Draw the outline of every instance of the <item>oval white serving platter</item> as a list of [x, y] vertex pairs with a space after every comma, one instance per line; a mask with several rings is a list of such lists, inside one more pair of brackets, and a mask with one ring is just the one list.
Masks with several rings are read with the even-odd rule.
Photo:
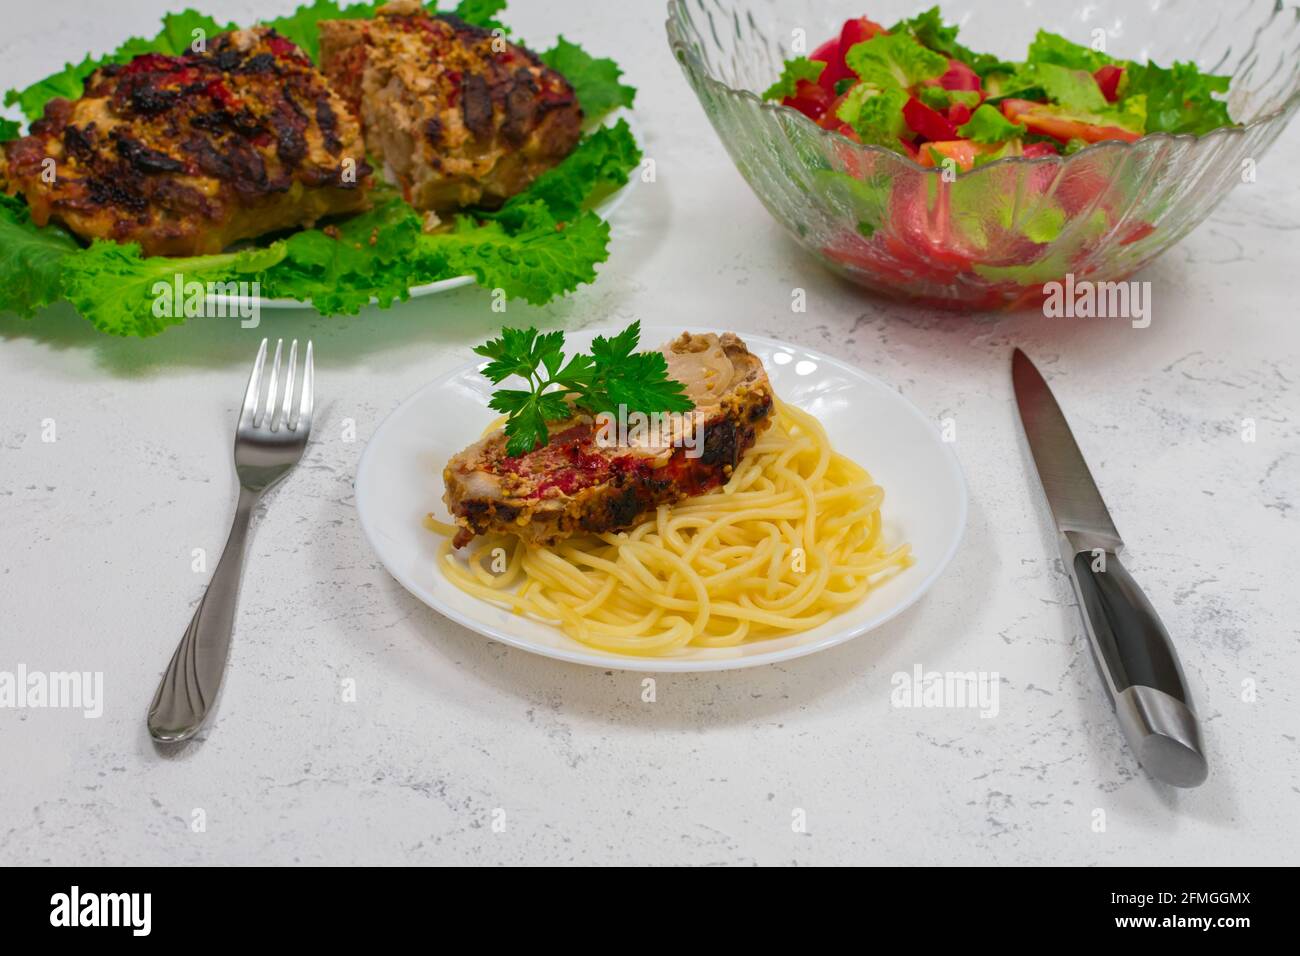
[[[911, 543], [916, 563], [869, 595], [866, 600], [822, 625], [804, 633], [726, 648], [687, 648], [665, 657], [628, 657], [591, 648], [568, 637], [553, 626], [515, 614], [462, 592], [436, 566], [442, 538], [422, 527], [426, 513], [449, 521], [443, 501], [442, 469], [450, 456], [476, 440], [496, 415], [486, 404], [493, 386], [478, 372], [484, 363], [478, 360], [439, 377], [408, 398], [381, 424], [363, 453], [354, 487], [361, 528], [386, 569], [413, 595], [451, 620], [504, 644], [556, 659], [595, 667], [664, 672], [724, 670], [784, 661], [829, 648], [871, 631], [910, 607], [936, 582], [959, 546], [967, 519], [967, 488], [957, 459], [950, 446], [941, 441], [935, 422], [887, 384], [839, 360], [810, 349], [741, 333], [749, 348], [763, 360], [778, 396], [820, 418], [836, 450], [867, 468], [886, 491], [884, 510], [886, 539]], [[682, 326], [642, 328], [641, 347], [655, 347], [681, 334]], [[587, 350], [594, 335], [613, 335], [618, 329], [567, 333], [568, 350]], [[722, 331], [691, 327], [691, 331]]]

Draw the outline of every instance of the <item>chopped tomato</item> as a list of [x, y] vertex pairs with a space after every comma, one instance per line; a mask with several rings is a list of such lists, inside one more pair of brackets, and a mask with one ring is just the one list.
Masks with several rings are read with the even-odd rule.
[[846, 62], [846, 55], [853, 45], [885, 32], [883, 27], [866, 18], [849, 19], [843, 26], [839, 37], [822, 44], [813, 52], [810, 59], [827, 64], [818, 79], [818, 83], [831, 95], [835, 95], [835, 87], [841, 80], [857, 78]]
[[846, 56], [849, 50], [855, 45], [887, 32], [883, 26], [865, 17], [860, 17], [847, 20], [843, 26], [839, 40], [841, 56]]
[[1064, 142], [1077, 138], [1089, 143], [1117, 140], [1132, 142], [1141, 138], [1141, 134], [1115, 127], [1094, 125], [1056, 113], [1049, 106], [1020, 99], [1006, 99], [1001, 104], [1004, 115], [1008, 120], [1022, 124], [1032, 131], [1050, 136]]
[[966, 64], [956, 59], [950, 58], [947, 71], [938, 78], [938, 85], [944, 89], [956, 91], [977, 91], [983, 93], [981, 78]]
[[[973, 168], [978, 157], [996, 151], [997, 147], [986, 146], [967, 139], [953, 139], [945, 141], [934, 141], [926, 143], [920, 148], [918, 161], [922, 166], [931, 167], [937, 166], [942, 159], [952, 159], [957, 165], [960, 171], [968, 171]], [[936, 153], [940, 158], [939, 162], [935, 158]]]
[[948, 108], [947, 117], [949, 121], [954, 127], [958, 127], [968, 122], [972, 115], [972, 111], [970, 107], [962, 103], [954, 103]]
[[946, 116], [923, 103], [915, 97], [910, 97], [904, 106], [902, 111], [904, 120], [907, 126], [927, 140], [952, 140], [957, 139], [956, 127]]
[[1124, 68], [1116, 65], [1106, 65], [1097, 70], [1093, 75], [1097, 84], [1107, 101], [1113, 103], [1118, 99], [1118, 86], [1124, 74]]
[[1149, 223], [1139, 222], [1131, 225], [1119, 240], [1119, 245], [1128, 245], [1139, 241], [1150, 235], [1155, 231], [1155, 227]]
[[794, 97], [788, 97], [783, 100], [783, 104], [794, 108], [815, 120], [821, 118], [832, 104], [832, 98], [819, 83], [814, 83], [801, 79], [796, 85], [796, 93]]
[[1035, 142], [1024, 147], [1021, 154], [1024, 158], [1037, 158], [1060, 155], [1059, 151], [1054, 145], [1044, 142]]
[[838, 115], [839, 108], [848, 94], [846, 93], [833, 98], [824, 108], [821, 118], [817, 120], [818, 124], [828, 129], [838, 129], [841, 125], [845, 125]]

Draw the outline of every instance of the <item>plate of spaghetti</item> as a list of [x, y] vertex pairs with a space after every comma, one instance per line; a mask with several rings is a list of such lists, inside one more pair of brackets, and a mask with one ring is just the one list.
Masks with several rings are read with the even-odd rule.
[[[355, 485], [361, 528], [387, 570], [413, 595], [451, 620], [507, 645], [573, 663], [647, 671], [723, 670], [783, 661], [835, 646], [878, 627], [916, 602], [936, 582], [958, 547], [968, 514], [966, 488], [957, 459], [933, 421], [886, 383], [821, 352], [767, 338], [706, 329], [639, 328], [564, 334], [511, 331], [475, 350], [481, 357], [432, 381], [400, 405], [378, 428], [362, 456]], [[513, 374], [529, 388], [501, 387]]]

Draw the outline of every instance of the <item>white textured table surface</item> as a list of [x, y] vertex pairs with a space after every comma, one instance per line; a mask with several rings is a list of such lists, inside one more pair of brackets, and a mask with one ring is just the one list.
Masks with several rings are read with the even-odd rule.
[[[938, 314], [871, 300], [821, 270], [780, 233], [732, 167], [665, 47], [662, 5], [515, 2], [510, 22], [539, 47], [558, 31], [621, 60], [640, 93], [637, 110], [659, 181], [640, 187], [619, 214], [612, 256], [596, 284], [545, 310], [512, 305], [506, 320], [568, 328], [642, 320], [747, 329], [836, 352], [893, 384], [930, 414], [954, 419], [973, 504], [964, 547], [948, 573], [918, 607], [868, 637], [792, 664], [707, 676], [659, 676], [655, 703], [642, 702], [642, 674], [581, 669], [503, 648], [446, 621], [407, 595], [378, 565], [360, 534], [352, 481], [364, 443], [388, 410], [502, 323], [474, 288], [351, 319], [265, 313], [260, 330], [201, 320], [145, 342], [103, 338], [64, 306], [29, 321], [0, 317], [0, 669], [103, 671], [105, 712], [96, 720], [65, 710], [0, 709], [0, 863], [585, 862], [722, 863], [1295, 863], [1300, 839], [1298, 561], [1300, 181], [1294, 171], [1300, 128], [1292, 128], [1208, 222], [1142, 275], [1154, 284], [1154, 323], [1138, 332], [1122, 321]], [[1092, 663], [1019, 434], [1007, 370], [1015, 343], [1039, 360], [1062, 401], [1130, 547], [1128, 560], [1173, 632], [1203, 719], [1213, 774], [1201, 790], [1175, 793], [1150, 782], [1123, 744]], [[194, 548], [218, 555], [234, 505], [230, 436], [249, 361], [261, 335], [314, 337], [318, 359], [318, 441], [256, 516], [221, 709], [198, 743], [165, 754], [144, 731], [145, 705], [207, 579], [191, 569]], [[30, 82], [58, 63], [153, 28], [167, 1], [60, 2], [6, 8], [0, 88]], [[989, 720], [970, 710], [891, 708], [891, 675], [924, 669], [1000, 673], [1000, 713]], [[233, 20], [294, 4], [218, 3]], [[808, 314], [790, 315], [794, 286], [808, 290]], [[1257, 441], [1240, 438], [1245, 418], [1257, 422]], [[344, 680], [355, 680], [357, 702], [341, 701]], [[57, 441], [41, 441], [44, 421], [53, 419]]]

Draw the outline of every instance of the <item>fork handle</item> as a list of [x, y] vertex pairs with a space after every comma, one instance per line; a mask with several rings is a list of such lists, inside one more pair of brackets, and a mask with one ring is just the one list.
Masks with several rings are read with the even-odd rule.
[[208, 587], [164, 673], [148, 713], [148, 728], [153, 739], [160, 742], [178, 742], [190, 738], [199, 730], [215, 703], [224, 672], [230, 645], [245, 547], [252, 509], [260, 494], [241, 487], [231, 532]]

